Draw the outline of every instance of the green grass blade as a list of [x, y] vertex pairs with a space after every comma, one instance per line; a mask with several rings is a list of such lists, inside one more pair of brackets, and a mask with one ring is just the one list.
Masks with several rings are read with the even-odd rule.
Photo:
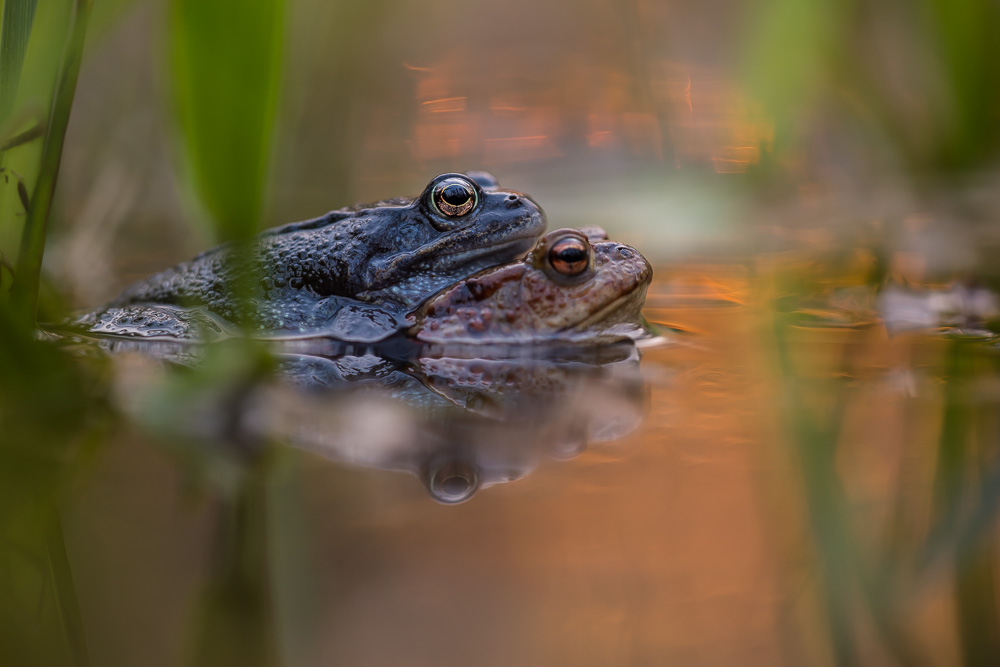
[[36, 8], [37, 0], [6, 0], [2, 5], [2, 15], [0, 27], [0, 126], [5, 121], [13, 106], [27, 48]]
[[30, 199], [16, 267], [16, 281], [13, 287], [13, 297], [17, 311], [25, 321], [34, 321], [37, 304], [37, 296], [48, 221], [60, 166], [64, 139], [70, 115], [83, 53], [87, 21], [91, 7], [91, 0], [76, 0], [68, 41], [64, 52], [53, 101], [46, 126], [39, 173]]
[[183, 160], [190, 182], [213, 223], [219, 240], [248, 239], [260, 227], [263, 196], [273, 141], [283, 50], [284, 8], [283, 0], [257, 0], [205, 2], [201, 0], [177, 0], [170, 5], [169, 30], [169, 60], [175, 109], [181, 135]]

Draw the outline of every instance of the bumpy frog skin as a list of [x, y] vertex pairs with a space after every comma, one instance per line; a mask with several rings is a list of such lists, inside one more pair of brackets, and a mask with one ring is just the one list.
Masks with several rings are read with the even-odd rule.
[[[446, 344], [527, 342], [551, 339], [590, 338], [613, 329], [618, 324], [638, 324], [646, 290], [652, 278], [652, 268], [639, 252], [628, 246], [604, 240], [593, 229], [579, 230], [562, 229], [550, 233], [541, 239], [525, 260], [481, 271], [435, 295], [419, 310], [410, 335], [420, 341]], [[574, 255], [560, 255], [567, 246]]]
[[[433, 179], [419, 198], [387, 200], [333, 211], [321, 217], [268, 230], [257, 237], [255, 250], [248, 258], [236, 257], [231, 246], [223, 245], [129, 287], [110, 304], [81, 318], [75, 323], [98, 333], [119, 333], [139, 336], [164, 335], [190, 339], [215, 327], [215, 317], [251, 332], [318, 333], [369, 340], [391, 332], [403, 315], [432, 293], [478, 270], [521, 257], [545, 229], [545, 217], [539, 207], [524, 194], [500, 189], [492, 176], [483, 173], [445, 174]], [[249, 276], [253, 293], [247, 304], [234, 296], [233, 284]], [[187, 321], [177, 321], [169, 309], [160, 312], [160, 306], [191, 308]], [[157, 321], [151, 335], [142, 324], [150, 319]]]

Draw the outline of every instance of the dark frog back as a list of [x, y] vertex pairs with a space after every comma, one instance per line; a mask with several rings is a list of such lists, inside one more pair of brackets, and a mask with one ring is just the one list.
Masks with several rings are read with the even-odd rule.
[[[93, 332], [143, 336], [164, 334], [195, 338], [198, 320], [225, 328], [226, 324], [256, 335], [321, 334], [367, 341], [393, 332], [406, 312], [438, 290], [482, 268], [500, 264], [524, 255], [545, 228], [544, 214], [532, 200], [521, 193], [500, 189], [487, 174], [444, 174], [434, 179], [417, 199], [395, 199], [337, 210], [315, 219], [273, 228], [259, 235], [249, 253], [238, 255], [230, 245], [220, 246], [129, 287], [110, 304], [76, 321]], [[183, 308], [188, 322], [173, 332], [161, 325]], [[150, 314], [160, 325], [153, 334], [142, 328]], [[235, 286], [244, 284], [244, 298], [238, 298]]]

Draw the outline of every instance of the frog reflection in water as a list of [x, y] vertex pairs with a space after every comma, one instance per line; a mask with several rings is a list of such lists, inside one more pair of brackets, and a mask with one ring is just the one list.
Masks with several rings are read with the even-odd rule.
[[496, 359], [454, 356], [421, 356], [406, 362], [392, 361], [370, 354], [362, 356], [326, 356], [322, 354], [278, 355], [280, 383], [256, 411], [253, 423], [264, 426], [268, 437], [340, 462], [362, 467], [407, 472], [419, 477], [433, 498], [448, 505], [469, 499], [480, 489], [524, 478], [548, 459], [564, 460], [576, 456], [591, 444], [615, 442], [641, 424], [648, 406], [648, 391], [639, 369], [639, 356], [633, 341], [619, 341], [612, 344], [563, 350], [562, 354], [530, 358]]
[[[445, 174], [433, 179], [419, 198], [386, 200], [370, 205], [344, 208], [315, 219], [271, 229], [257, 236], [255, 251], [248, 257], [238, 257], [230, 245], [220, 246], [129, 287], [110, 305], [82, 317], [75, 323], [97, 333], [152, 337], [198, 338], [225, 330], [225, 323], [267, 334], [321, 333], [356, 340], [376, 340], [399, 328], [402, 315], [434, 292], [482, 268], [513, 260], [526, 252], [545, 228], [545, 217], [537, 205], [522, 193], [500, 189], [491, 175], [475, 171], [469, 175]], [[249, 274], [253, 293], [245, 304], [234, 294], [233, 286]]]
[[641, 334], [641, 309], [652, 274], [651, 267], [638, 251], [628, 246], [605, 240], [601, 229], [589, 228], [583, 230], [561, 229], [550, 233], [541, 239], [525, 260], [481, 271], [435, 295], [417, 312], [417, 322], [410, 332], [417, 340], [430, 343], [521, 343], [554, 339], [583, 339], [592, 341], [605, 335], [619, 336]]

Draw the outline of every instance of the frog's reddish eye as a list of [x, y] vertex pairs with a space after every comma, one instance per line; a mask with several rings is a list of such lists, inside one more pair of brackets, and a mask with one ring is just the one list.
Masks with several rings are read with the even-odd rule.
[[589, 265], [589, 247], [583, 239], [572, 237], [568, 237], [557, 242], [549, 249], [548, 258], [550, 264], [555, 271], [566, 276], [577, 276], [586, 271]]
[[475, 207], [477, 202], [477, 192], [473, 184], [465, 179], [455, 177], [443, 180], [434, 187], [431, 198], [432, 203], [439, 213], [448, 217], [457, 217], [465, 215]]

